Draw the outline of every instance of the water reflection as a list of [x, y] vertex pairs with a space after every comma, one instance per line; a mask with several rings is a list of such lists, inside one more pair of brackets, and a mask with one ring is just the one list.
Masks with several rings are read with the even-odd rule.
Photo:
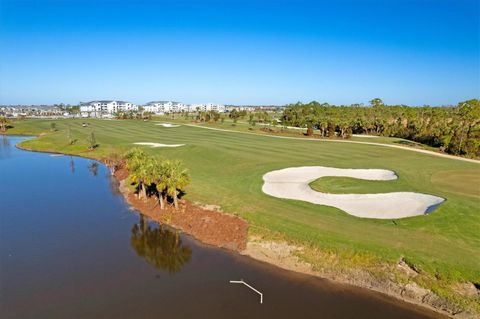
[[155, 226], [150, 225], [142, 215], [140, 215], [140, 222], [132, 227], [131, 234], [131, 245], [139, 257], [142, 257], [150, 264], [159, 269], [167, 270], [170, 274], [179, 272], [191, 259], [192, 251], [190, 246], [183, 245], [182, 241], [178, 232], [171, 231], [161, 225]]
[[2, 139], [0, 143], [0, 158], [2, 157], [6, 157], [5, 158], [10, 156], [10, 140], [7, 136], [3, 135], [2, 134]]
[[70, 160], [69, 165], [71, 173], [75, 173], [75, 163], [72, 156], [71, 158], [70, 156]]
[[111, 193], [117, 196], [121, 195], [122, 194], [120, 190], [120, 184], [116, 177], [109, 174], [107, 176]]
[[2, 141], [1, 143], [2, 147], [9, 147], [10, 145], [10, 141], [9, 137], [8, 139], [6, 135], [2, 135]]
[[98, 166], [99, 166], [97, 162], [92, 161], [92, 163], [91, 161], [88, 167], [89, 172], [93, 175], [92, 176], [96, 177], [98, 174]]

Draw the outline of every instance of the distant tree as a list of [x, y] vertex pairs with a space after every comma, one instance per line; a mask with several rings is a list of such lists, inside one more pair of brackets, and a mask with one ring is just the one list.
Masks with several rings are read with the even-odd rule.
[[384, 106], [384, 104], [382, 100], [383, 99], [377, 98], [375, 98], [370, 101], [369, 102], [372, 107], [377, 107]]
[[76, 141], [73, 137], [72, 131], [70, 125], [69, 125], [67, 129], [67, 137], [68, 143], [69, 145], [73, 145]]
[[98, 145], [96, 141], [95, 135], [93, 130], [87, 139], [87, 141], [89, 146], [88, 147], [89, 150], [94, 150]]
[[6, 117], [2, 116], [0, 116], [0, 131], [5, 132], [6, 132], [8, 128], [8, 124], [9, 122]]
[[53, 132], [57, 131], [56, 124], [57, 123], [53, 122], [50, 124], [50, 128], [52, 132]]

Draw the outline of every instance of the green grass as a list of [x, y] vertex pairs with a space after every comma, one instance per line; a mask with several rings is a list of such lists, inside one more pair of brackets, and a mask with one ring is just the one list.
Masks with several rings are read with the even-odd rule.
[[[246, 132], [264, 135], [272, 135], [272, 133], [267, 132], [260, 130], [263, 128], [269, 128], [276, 131], [273, 135], [278, 135], [288, 137], [292, 137], [310, 139], [313, 138], [305, 135], [306, 129], [285, 128], [280, 125], [274, 126], [258, 123], [253, 126], [251, 125], [243, 119], [239, 120], [235, 123], [231, 119], [227, 118], [222, 122], [202, 122], [196, 123], [196, 125], [214, 128], [217, 128], [242, 132]], [[372, 137], [355, 135], [346, 140], [351, 141], [372, 143], [389, 144], [401, 146], [434, 151], [438, 151], [438, 148], [433, 147], [416, 142], [400, 138], [392, 137], [376, 136]], [[191, 124], [193, 121], [177, 116], [173, 118], [170, 116], [155, 116], [152, 121], [187, 123]], [[320, 138], [320, 130], [314, 130], [314, 138], [330, 140], [334, 139], [339, 140], [344, 140], [338, 137], [336, 138]]]
[[364, 180], [346, 177], [333, 177], [327, 176], [318, 179], [310, 184], [313, 189], [320, 192], [337, 194], [348, 193], [360, 194], [373, 193], [381, 193], [403, 191], [410, 191], [410, 188], [408, 184], [399, 179], [391, 181], [378, 181]]
[[[144, 148], [148, 152], [157, 156], [181, 159], [191, 172], [192, 182], [187, 191], [187, 199], [196, 202], [220, 205], [224, 211], [237, 214], [251, 223], [251, 232], [257, 234], [273, 234], [294, 243], [336, 253], [340, 256], [358, 255], [371, 256], [378, 262], [395, 263], [403, 256], [427, 273], [441, 278], [440, 284], [461, 281], [480, 283], [480, 165], [408, 151], [379, 146], [309, 140], [280, 139], [267, 136], [217, 131], [185, 126], [166, 128], [156, 125], [154, 121], [89, 120], [55, 120], [58, 131], [50, 132], [50, 120], [26, 120], [15, 122], [8, 134], [45, 134], [36, 139], [23, 142], [22, 146], [37, 150], [56, 151], [97, 158], [116, 150], [124, 151], [132, 147], [134, 142], [182, 143], [187, 145], [177, 148]], [[318, 165], [342, 168], [374, 168], [394, 170], [399, 177], [397, 181], [363, 181], [344, 178], [323, 178], [313, 183], [313, 187], [323, 191], [336, 192], [374, 192], [407, 191], [433, 194], [447, 199], [432, 214], [393, 221], [355, 218], [335, 208], [298, 201], [274, 198], [261, 193], [262, 175], [272, 170], [302, 165]], [[93, 129], [100, 147], [94, 151], [87, 151], [87, 136]], [[66, 126], [71, 126], [74, 137], [79, 140], [74, 146], [67, 145]], [[90, 122], [89, 128], [82, 128], [81, 122]], [[232, 124], [223, 123], [226, 128]]]

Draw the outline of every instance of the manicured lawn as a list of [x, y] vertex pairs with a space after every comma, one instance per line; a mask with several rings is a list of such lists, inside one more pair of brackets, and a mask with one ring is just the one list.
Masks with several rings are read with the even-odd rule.
[[[133, 146], [133, 142], [151, 142], [187, 145], [177, 148], [144, 148], [149, 152], [161, 157], [181, 159], [191, 172], [192, 182], [187, 191], [186, 199], [203, 203], [220, 205], [224, 211], [237, 214], [252, 223], [251, 233], [275, 236], [294, 242], [347, 255], [351, 253], [370, 255], [387, 262], [396, 262], [403, 256], [420, 268], [445, 280], [468, 280], [480, 284], [480, 165], [408, 151], [377, 146], [307, 140], [280, 139], [264, 136], [210, 130], [182, 125], [176, 128], [167, 128], [156, 125], [154, 121], [87, 120], [55, 120], [58, 131], [50, 132], [50, 120], [26, 120], [15, 123], [9, 134], [48, 133], [38, 138], [21, 143], [24, 147], [48, 151], [58, 151], [91, 157], [99, 158], [115, 150], [124, 151]], [[302, 165], [318, 165], [342, 168], [379, 168], [393, 170], [400, 178], [395, 181], [362, 181], [345, 178], [323, 178], [313, 183], [313, 187], [322, 191], [363, 193], [370, 192], [410, 191], [433, 194], [447, 199], [431, 215], [395, 220], [383, 220], [363, 219], [351, 216], [337, 209], [298, 201], [274, 198], [261, 193], [262, 175], [272, 170]], [[100, 147], [96, 150], [88, 153], [86, 137], [93, 129]], [[73, 146], [67, 145], [66, 126], [70, 126], [77, 143]], [[237, 124], [237, 128], [248, 131], [246, 124]], [[89, 122], [90, 126], [86, 128], [81, 126], [81, 122]], [[231, 127], [231, 122], [222, 125]]]
[[326, 193], [341, 194], [350, 194], [383, 193], [387, 192], [410, 191], [410, 186], [399, 179], [390, 181], [378, 181], [362, 180], [346, 177], [335, 177], [325, 176], [309, 184], [315, 190]]

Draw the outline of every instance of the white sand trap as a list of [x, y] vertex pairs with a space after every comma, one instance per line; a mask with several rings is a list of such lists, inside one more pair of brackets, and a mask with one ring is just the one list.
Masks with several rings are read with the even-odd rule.
[[280, 198], [302, 200], [312, 203], [336, 207], [350, 214], [358, 217], [384, 219], [395, 219], [427, 214], [430, 207], [442, 203], [444, 199], [436, 196], [411, 192], [400, 192], [373, 194], [333, 194], [317, 192], [308, 185], [319, 178], [327, 176], [349, 177], [367, 180], [394, 180], [398, 178], [393, 171], [378, 169], [344, 169], [316, 166], [307, 166], [282, 169], [266, 173], [263, 177], [264, 183], [262, 191], [269, 195]]
[[164, 144], [160, 143], [146, 142], [139, 142], [135, 143], [132, 143], [138, 145], [149, 146], [153, 148], [164, 147], [178, 147], [186, 145], [184, 144]]
[[169, 128], [177, 127], [181, 126], [179, 125], [167, 123], [160, 123], [155, 125], [158, 125]]
[[373, 135], [357, 134], [352, 134], [352, 136], [357, 137], [372, 138], [377, 138], [380, 136]]

